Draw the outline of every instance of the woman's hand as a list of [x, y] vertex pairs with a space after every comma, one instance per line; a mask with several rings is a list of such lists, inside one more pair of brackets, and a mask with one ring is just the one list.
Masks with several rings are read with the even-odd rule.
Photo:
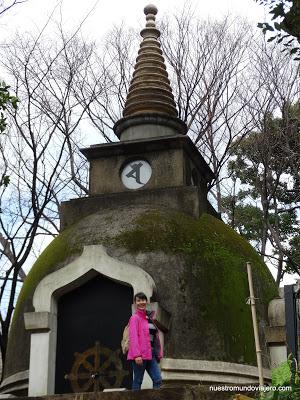
[[144, 365], [143, 364], [143, 360], [142, 357], [136, 357], [135, 359], [135, 363], [140, 366]]

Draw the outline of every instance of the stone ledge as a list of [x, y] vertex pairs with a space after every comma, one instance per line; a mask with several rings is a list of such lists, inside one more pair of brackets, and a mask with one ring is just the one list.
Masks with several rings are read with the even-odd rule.
[[53, 318], [54, 318], [52, 314], [48, 312], [26, 312], [28, 313], [24, 313], [24, 317], [25, 329], [30, 331], [39, 332], [46, 332], [50, 331], [53, 325]]
[[104, 392], [78, 393], [47, 396], [35, 397], [18, 397], [18, 400], [225, 400], [230, 399], [235, 392], [231, 391], [226, 392], [224, 391], [217, 392], [209, 391], [209, 386], [202, 386], [198, 385], [192, 386], [186, 385], [188, 386], [177, 386], [158, 389], [149, 389], [138, 391], [132, 391]]
[[141, 190], [129, 192], [105, 194], [66, 201], [61, 203], [60, 208], [60, 212], [61, 230], [76, 222], [80, 219], [97, 212], [112, 209], [117, 210], [119, 208], [131, 206], [131, 207], [144, 205], [154, 207], [162, 207], [175, 210], [186, 213], [198, 219], [202, 213], [208, 213], [219, 219], [219, 215], [213, 208], [206, 198], [206, 193], [204, 194], [198, 187], [192, 186], [187, 187], [169, 187], [171, 188]]
[[105, 157], [110, 157], [120, 155], [140, 154], [144, 152], [147, 146], [147, 151], [156, 152], [162, 150], [178, 149], [183, 148], [190, 156], [208, 182], [215, 178], [211, 169], [188, 136], [178, 135], [172, 135], [164, 137], [141, 139], [110, 143], [104, 143], [91, 146], [80, 150], [85, 156], [89, 160]]
[[[224, 374], [229, 373], [240, 375], [250, 375], [258, 378], [258, 371], [257, 367], [249, 365], [220, 361], [197, 360], [183, 359], [179, 359], [163, 358], [163, 365], [164, 369], [177, 370], [192, 370], [197, 371], [199, 370], [209, 372], [219, 372]], [[264, 368], [264, 376], [269, 378], [271, 377], [270, 370]]]
[[[174, 382], [185, 384], [192, 384], [197, 382], [203, 384], [214, 384], [221, 385], [225, 384], [236, 385], [241, 385], [254, 384], [258, 383], [258, 371], [257, 367], [241, 364], [218, 361], [198, 360], [177, 359], [165, 358], [162, 361], [161, 366], [163, 382], [169, 385], [170, 383]], [[264, 379], [268, 384], [271, 380], [271, 374], [269, 369], [263, 369]]]
[[148, 126], [151, 125], [157, 127], [157, 132], [155, 136], [166, 136], [163, 131], [166, 131], [165, 127], [169, 128], [173, 131], [175, 135], [179, 133], [183, 135], [187, 134], [187, 127], [185, 123], [181, 120], [179, 118], [161, 115], [154, 113], [148, 113], [146, 114], [141, 114], [132, 116], [128, 116], [123, 118], [116, 122], [113, 128], [116, 135], [123, 140], [132, 140], [132, 137], [130, 134], [126, 133], [131, 128], [137, 128], [140, 132], [142, 131], [139, 135], [133, 136], [134, 138], [138, 138], [145, 139], [145, 135], [142, 135], [143, 130], [147, 130]]

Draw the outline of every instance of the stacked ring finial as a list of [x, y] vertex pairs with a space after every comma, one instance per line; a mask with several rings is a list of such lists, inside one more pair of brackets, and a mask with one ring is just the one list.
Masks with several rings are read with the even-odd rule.
[[160, 33], [155, 24], [155, 16], [158, 10], [155, 5], [149, 4], [143, 9], [146, 16], [146, 27], [140, 32], [143, 39], [139, 50], [133, 75], [123, 113], [123, 117], [128, 117], [137, 116], [143, 114], [155, 114], [170, 117], [177, 117], [177, 112], [164, 59], [158, 39]]

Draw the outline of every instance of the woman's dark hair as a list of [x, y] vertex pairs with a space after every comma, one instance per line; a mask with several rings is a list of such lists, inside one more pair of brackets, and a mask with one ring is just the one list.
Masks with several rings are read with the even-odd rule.
[[146, 297], [145, 293], [141, 292], [139, 292], [135, 294], [134, 298], [134, 302], [136, 302], [136, 299], [139, 298], [139, 299], [148, 301], [147, 296]]

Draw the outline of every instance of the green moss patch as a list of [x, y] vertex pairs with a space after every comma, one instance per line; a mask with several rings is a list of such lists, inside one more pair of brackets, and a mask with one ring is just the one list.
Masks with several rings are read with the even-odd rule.
[[185, 214], [175, 212], [163, 213], [156, 210], [137, 217], [134, 228], [120, 234], [114, 239], [116, 245], [125, 247], [131, 252], [145, 252], [162, 251], [166, 253], [182, 255], [187, 261], [189, 268], [182, 280], [188, 283], [189, 291], [187, 295], [194, 297], [194, 303], [199, 305], [198, 312], [202, 317], [195, 316], [195, 324], [202, 320], [199, 332], [203, 329], [203, 319], [209, 325], [214, 327], [224, 339], [225, 350], [233, 362], [242, 362], [254, 364], [256, 359], [250, 308], [246, 303], [246, 299], [249, 295], [246, 262], [251, 261], [256, 295], [259, 299], [258, 304], [258, 317], [265, 321], [268, 302], [278, 294], [276, 285], [268, 269], [251, 245], [226, 224], [210, 215], [204, 214], [197, 220]]
[[[146, 212], [142, 209], [133, 222], [129, 215], [127, 225], [120, 223], [117, 215], [101, 224], [87, 218], [63, 231], [44, 251], [33, 266], [25, 281], [17, 302], [11, 329], [9, 341], [10, 353], [23, 352], [22, 357], [12, 358], [11, 365], [6, 367], [10, 374], [28, 368], [29, 350], [29, 333], [24, 331], [23, 312], [32, 311], [32, 298], [35, 288], [44, 277], [66, 264], [71, 258], [81, 253], [84, 245], [101, 243], [111, 248], [112, 255], [114, 248], [125, 248], [130, 254], [153, 252], [161, 252], [172, 255], [178, 255], [179, 265], [174, 264], [174, 278], [170, 279], [171, 284], [179, 288], [178, 293], [172, 293], [172, 304], [176, 306], [179, 296], [181, 306], [191, 313], [185, 326], [186, 334], [192, 329], [194, 333], [192, 337], [194, 349], [203, 340], [203, 349], [198, 354], [204, 354], [206, 345], [211, 353], [206, 358], [228, 361], [255, 364], [255, 352], [250, 308], [246, 303], [246, 298], [249, 294], [246, 270], [246, 261], [252, 262], [255, 293], [258, 298], [258, 316], [262, 321], [266, 321], [266, 311], [268, 302], [277, 295], [277, 289], [270, 273], [250, 244], [223, 222], [209, 215], [204, 214], [198, 220], [180, 212], [155, 210]], [[160, 285], [159, 265], [151, 265], [153, 276]], [[171, 264], [165, 272], [165, 279], [173, 272]], [[165, 295], [175, 289], [169, 285], [165, 290]], [[215, 352], [214, 342], [219, 347]], [[194, 324], [189, 328], [188, 323]], [[119, 232], [116, 236], [113, 232]]]
[[37, 285], [46, 275], [56, 270], [62, 262], [63, 262], [71, 256], [82, 252], [82, 246], [79, 240], [77, 244], [72, 244], [73, 240], [74, 228], [71, 226], [54, 239], [42, 253], [34, 264], [24, 283], [18, 299], [14, 313], [13, 323], [17, 317], [20, 307], [26, 299], [31, 298]]

